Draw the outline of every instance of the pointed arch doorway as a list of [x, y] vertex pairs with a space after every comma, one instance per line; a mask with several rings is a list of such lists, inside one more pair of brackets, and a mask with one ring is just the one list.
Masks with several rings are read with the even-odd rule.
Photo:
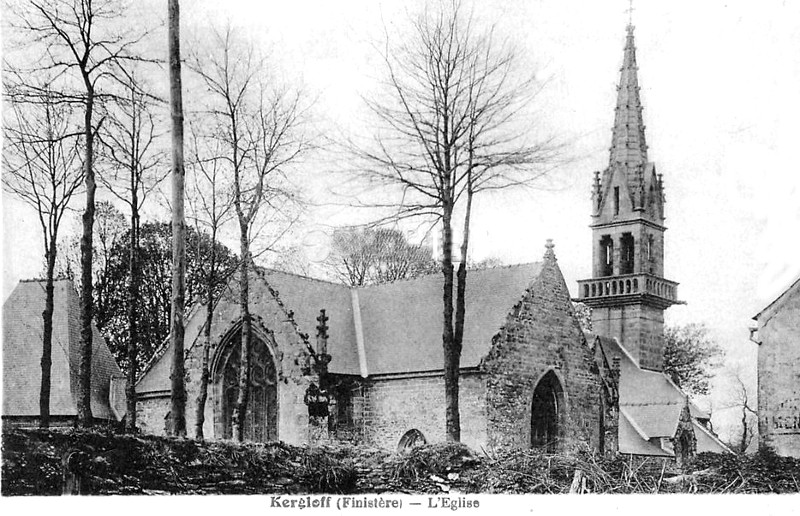
[[531, 448], [538, 448], [550, 453], [555, 453], [558, 449], [559, 441], [563, 433], [562, 424], [564, 416], [564, 395], [561, 383], [553, 370], [544, 375], [535, 388], [532, 401], [530, 441]]
[[[247, 407], [244, 419], [244, 441], [267, 442], [277, 440], [278, 416], [277, 377], [275, 363], [269, 347], [259, 333], [254, 331], [251, 337], [251, 349]], [[232, 427], [233, 414], [239, 390], [239, 375], [241, 356], [241, 332], [239, 329], [227, 342], [216, 362], [214, 381], [217, 398], [216, 402], [215, 435], [227, 439], [233, 438]]]

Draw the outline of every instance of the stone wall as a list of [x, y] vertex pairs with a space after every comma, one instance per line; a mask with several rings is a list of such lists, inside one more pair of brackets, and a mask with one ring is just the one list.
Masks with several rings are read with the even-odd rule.
[[[158, 396], [141, 397], [137, 402], [137, 426], [141, 433], [155, 435], [166, 435], [165, 419], [171, 408], [171, 402], [169, 392]], [[189, 435], [194, 435], [191, 431]]]
[[761, 314], [758, 319], [759, 325], [758, 336], [761, 343], [758, 350], [758, 400], [760, 445], [772, 449], [780, 455], [800, 457], [800, 288], [795, 288], [780, 305]]
[[593, 307], [592, 312], [592, 331], [599, 335], [616, 338], [637, 361], [642, 368], [659, 371], [663, 370], [664, 334], [664, 310], [641, 303], [626, 305], [610, 307]]
[[547, 259], [540, 275], [529, 288], [524, 298], [514, 309], [501, 332], [495, 337], [492, 349], [482, 365], [487, 374], [487, 420], [489, 443], [491, 447], [529, 447], [531, 442], [532, 400], [534, 389], [545, 374], [552, 370], [557, 377], [563, 390], [563, 406], [559, 407], [559, 449], [567, 450], [585, 447], [599, 448], [601, 398], [601, 381], [594, 363], [594, 356], [575, 317], [566, 284], [553, 258]]
[[[421, 374], [369, 381], [364, 391], [364, 399], [357, 404], [363, 409], [357, 417], [357, 424], [363, 428], [366, 443], [395, 451], [403, 434], [413, 429], [419, 430], [428, 442], [442, 442], [446, 440], [445, 429], [445, 409], [444, 380], [442, 374], [430, 375]], [[461, 441], [478, 451], [487, 444], [485, 380], [481, 374], [462, 372], [460, 384]]]

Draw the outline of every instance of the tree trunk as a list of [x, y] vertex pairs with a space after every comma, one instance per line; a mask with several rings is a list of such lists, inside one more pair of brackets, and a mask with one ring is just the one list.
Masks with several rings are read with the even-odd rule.
[[181, 77], [179, 4], [178, 0], [168, 0], [168, 37], [170, 93], [170, 108], [172, 124], [172, 211], [173, 250], [171, 321], [171, 344], [173, 348], [171, 379], [171, 414], [173, 435], [186, 436], [186, 425], [185, 410], [186, 396], [184, 380], [185, 371], [184, 362], [184, 310], [185, 288], [185, 249], [183, 119]]
[[[454, 332], [451, 358], [453, 371], [456, 409], [456, 414], [460, 417], [458, 410], [458, 398], [460, 371], [460, 361], [462, 349], [465, 319], [465, 302], [467, 273], [467, 260], [472, 199], [472, 192], [468, 190], [465, 217], [461, 247], [461, 260], [458, 267], [457, 274]], [[460, 441], [460, 421], [458, 421], [459, 439]]]
[[234, 438], [238, 441], [242, 441], [244, 437], [244, 422], [246, 413], [248, 398], [250, 354], [250, 341], [251, 325], [249, 309], [249, 280], [248, 276], [249, 254], [249, 244], [247, 230], [248, 224], [240, 219], [240, 244], [241, 248], [240, 283], [240, 307], [242, 320], [241, 337], [240, 362], [238, 393], [232, 420], [232, 431]]
[[452, 209], [449, 203], [445, 203], [443, 221], [443, 252], [442, 271], [444, 276], [443, 297], [443, 342], [446, 424], [446, 440], [456, 442], [460, 441], [459, 386], [459, 354], [455, 347], [453, 325], [453, 304], [454, 270], [452, 260], [452, 229], [451, 225]]
[[79, 426], [86, 428], [91, 426], [93, 418], [91, 406], [91, 374], [93, 343], [92, 327], [93, 309], [93, 286], [92, 275], [93, 243], [93, 229], [95, 209], [95, 199], [96, 183], [93, 168], [93, 142], [94, 136], [92, 124], [92, 119], [94, 100], [94, 90], [87, 76], [85, 80], [87, 91], [84, 127], [85, 149], [84, 165], [85, 169], [86, 205], [82, 218], [83, 224], [81, 242], [81, 266], [80, 355], [77, 408], [77, 417]]
[[50, 421], [51, 366], [52, 362], [52, 335], [54, 304], [54, 271], [57, 248], [56, 243], [56, 232], [48, 243], [47, 256], [47, 267], [45, 308], [42, 314], [43, 318], [43, 329], [41, 371], [40, 402], [40, 419], [39, 424], [40, 428], [48, 428]]
[[742, 407], [742, 434], [739, 449], [740, 454], [745, 455], [748, 444], [748, 427], [746, 407]]
[[208, 386], [210, 378], [209, 364], [211, 344], [211, 326], [213, 315], [213, 299], [208, 299], [207, 310], [204, 332], [204, 343], [199, 390], [197, 398], [195, 425], [195, 434], [197, 439], [204, 440], [204, 433], [203, 428], [205, 417], [205, 407], [207, 400], [208, 390]]
[[132, 193], [131, 204], [132, 210], [129, 249], [129, 269], [130, 279], [128, 291], [128, 311], [129, 337], [127, 350], [128, 366], [126, 388], [126, 431], [131, 434], [136, 432], [137, 401], [135, 385], [137, 375], [138, 337], [138, 329], [137, 325], [139, 286], [140, 278], [138, 261], [139, 251], [139, 226], [138, 203], [136, 188], [136, 174], [133, 168], [131, 172]]

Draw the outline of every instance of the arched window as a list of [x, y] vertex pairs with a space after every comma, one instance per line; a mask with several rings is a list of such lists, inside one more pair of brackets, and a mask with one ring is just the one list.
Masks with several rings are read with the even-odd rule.
[[427, 441], [422, 432], [416, 429], [411, 429], [402, 436], [398, 444], [398, 452], [403, 453], [407, 452], [416, 447], [426, 444]]
[[550, 371], [541, 379], [534, 390], [531, 415], [531, 430], [530, 439], [531, 447], [544, 449], [549, 453], [555, 453], [558, 449], [558, 442], [562, 435], [564, 412], [564, 396], [561, 384], [554, 372]]
[[[277, 421], [278, 417], [277, 402], [277, 376], [275, 364], [268, 347], [265, 342], [253, 333], [251, 337], [250, 369], [247, 402], [243, 425], [244, 439], [248, 441], [265, 442], [277, 440]], [[224, 348], [217, 362], [215, 377], [215, 387], [218, 394], [218, 415], [216, 419], [216, 435], [225, 438], [233, 438], [233, 422], [234, 408], [238, 399], [241, 352], [241, 330], [232, 336]]]

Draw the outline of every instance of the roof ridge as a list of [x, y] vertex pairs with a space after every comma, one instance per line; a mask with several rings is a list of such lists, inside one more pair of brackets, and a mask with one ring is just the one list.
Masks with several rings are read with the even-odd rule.
[[322, 283], [347, 288], [353, 288], [343, 283], [332, 281], [296, 273], [290, 272], [268, 267], [256, 265], [254, 268], [257, 272], [261, 272], [266, 274], [277, 273]]
[[[402, 283], [407, 283], [420, 280], [431, 277], [440, 275], [442, 271], [437, 271], [409, 278], [402, 278], [391, 281], [355, 287], [349, 287], [360, 290], [363, 290]], [[474, 269], [467, 269], [468, 272], [479, 272], [500, 269], [507, 269], [538, 265], [544, 262], [544, 260], [513, 264], [498, 265]]]

